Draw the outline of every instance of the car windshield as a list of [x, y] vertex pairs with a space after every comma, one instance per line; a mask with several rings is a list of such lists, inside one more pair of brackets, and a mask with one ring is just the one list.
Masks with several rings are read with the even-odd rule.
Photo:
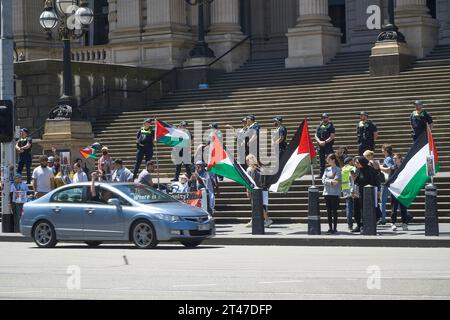
[[138, 185], [129, 184], [125, 185], [116, 185], [115, 187], [135, 201], [143, 204], [147, 204], [167, 202], [176, 202], [178, 201], [168, 195], [161, 192], [152, 188], [142, 185]]

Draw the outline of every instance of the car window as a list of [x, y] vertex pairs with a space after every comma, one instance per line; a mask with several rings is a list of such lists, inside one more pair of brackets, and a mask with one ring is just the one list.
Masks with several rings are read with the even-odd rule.
[[107, 189], [102, 187], [101, 187], [96, 186], [96, 196], [92, 196], [89, 189], [88, 196], [88, 202], [92, 203], [101, 204], [108, 204], [108, 200], [113, 198], [118, 199], [119, 199], [122, 206], [130, 206], [131, 204], [122, 197]]
[[74, 187], [76, 188], [65, 189], [54, 194], [51, 199], [50, 201], [52, 202], [63, 203], [82, 203], [83, 199], [83, 188], [81, 187]]

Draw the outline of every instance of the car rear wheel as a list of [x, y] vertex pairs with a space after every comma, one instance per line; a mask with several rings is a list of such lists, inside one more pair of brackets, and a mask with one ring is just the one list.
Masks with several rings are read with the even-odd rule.
[[151, 249], [156, 247], [158, 243], [155, 230], [153, 226], [150, 222], [143, 220], [137, 220], [133, 225], [131, 229], [131, 238], [133, 242], [138, 248], [143, 249]]
[[88, 246], [89, 247], [94, 248], [99, 246], [104, 242], [100, 241], [85, 241], [85, 242]]
[[33, 230], [33, 236], [34, 240], [38, 247], [43, 248], [51, 248], [55, 247], [57, 243], [56, 234], [53, 226], [50, 222], [43, 220], [45, 221], [41, 221], [37, 222]]
[[202, 243], [203, 240], [184, 240], [180, 241], [182, 245], [183, 245], [187, 248], [194, 248], [198, 246]]

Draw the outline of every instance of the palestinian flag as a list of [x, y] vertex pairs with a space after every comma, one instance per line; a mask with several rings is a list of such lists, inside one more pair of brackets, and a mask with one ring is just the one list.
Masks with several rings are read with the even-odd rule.
[[232, 159], [228, 153], [224, 148], [221, 142], [215, 133], [214, 133], [212, 137], [212, 145], [210, 154], [210, 158], [207, 166], [207, 170], [218, 175], [225, 177], [238, 183], [246, 187], [251, 192], [256, 185], [257, 184], [253, 180], [242, 167], [242, 166]]
[[95, 149], [91, 147], [87, 147], [87, 148], [79, 150], [80, 154], [82, 155], [84, 159], [88, 159], [91, 158], [96, 159], [97, 157], [96, 151]]
[[430, 129], [428, 128], [419, 138], [414, 144], [404, 159], [402, 164], [392, 177], [386, 183], [392, 195], [401, 203], [406, 207], [410, 206], [420, 191], [430, 179], [427, 173], [427, 157], [433, 156], [434, 164], [436, 174], [439, 170], [439, 158]]
[[305, 119], [300, 125], [280, 160], [279, 169], [277, 173], [266, 180], [266, 185], [271, 187], [268, 189], [272, 192], [286, 193], [290, 188], [294, 181], [309, 172], [312, 162], [316, 155], [316, 152], [312, 141], [309, 134], [307, 119]]
[[189, 134], [165, 122], [160, 120], [156, 120], [155, 125], [155, 140], [169, 146], [175, 147], [188, 147], [190, 138]]

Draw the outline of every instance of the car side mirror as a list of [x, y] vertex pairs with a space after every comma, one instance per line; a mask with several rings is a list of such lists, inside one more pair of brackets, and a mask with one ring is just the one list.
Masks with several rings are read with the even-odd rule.
[[120, 200], [116, 198], [113, 198], [108, 200], [108, 204], [111, 205], [118, 207], [122, 206], [121, 205]]

